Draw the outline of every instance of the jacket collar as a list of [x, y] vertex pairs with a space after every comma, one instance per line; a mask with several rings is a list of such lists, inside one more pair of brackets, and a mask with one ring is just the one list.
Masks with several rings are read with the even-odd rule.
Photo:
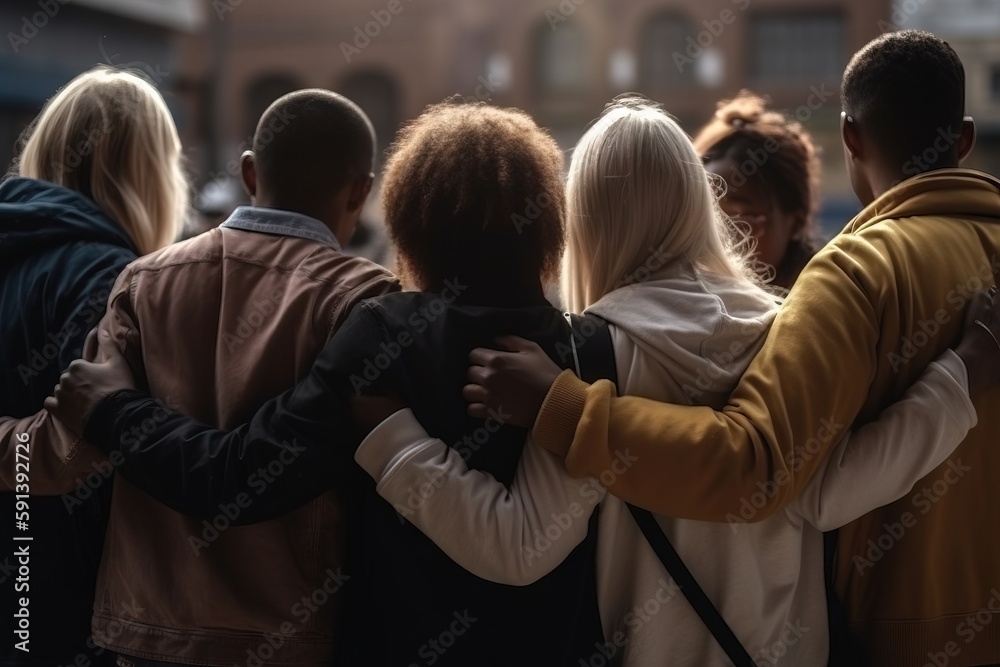
[[883, 220], [922, 216], [973, 217], [993, 218], [1000, 224], [1000, 179], [982, 172], [966, 169], [941, 169], [924, 173], [905, 180], [881, 195], [849, 223], [844, 232], [857, 232]]
[[331, 247], [340, 252], [341, 248], [336, 238], [329, 228], [317, 219], [298, 213], [286, 210], [249, 206], [242, 206], [237, 208], [221, 226], [231, 228], [284, 236], [292, 236], [311, 240]]

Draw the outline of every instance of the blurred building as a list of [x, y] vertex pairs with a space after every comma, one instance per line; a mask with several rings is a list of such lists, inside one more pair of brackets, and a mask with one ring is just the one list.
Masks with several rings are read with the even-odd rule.
[[[0, 25], [3, 44], [0, 48], [0, 158], [5, 168], [10, 163], [18, 137], [49, 97], [76, 75], [97, 64], [126, 66], [145, 72], [149, 79], [162, 88], [170, 86], [169, 78], [176, 68], [178, 60], [177, 34], [199, 30], [203, 22], [205, 9], [201, 0], [34, 0], [4, 0], [0, 5]], [[180, 123], [184, 121], [179, 109], [173, 107]]]
[[205, 91], [199, 100], [188, 99], [188, 110], [201, 121], [190, 126], [189, 143], [202, 147], [191, 158], [206, 181], [235, 174], [233, 160], [246, 147], [257, 117], [276, 96], [306, 86], [329, 87], [356, 100], [371, 116], [384, 147], [402, 121], [417, 116], [424, 106], [455, 94], [523, 108], [550, 129], [561, 145], [569, 149], [608, 100], [625, 91], [639, 91], [661, 102], [691, 133], [712, 115], [716, 101], [747, 87], [770, 95], [776, 105], [804, 121], [823, 146], [829, 209], [838, 226], [856, 209], [843, 169], [838, 133], [840, 76], [851, 54], [879, 33], [879, 21], [890, 17], [890, 0], [826, 0], [817, 3], [770, 0], [527, 0], [500, 3], [483, 0], [370, 0], [334, 3], [324, 0], [216, 0], [207, 2], [208, 30], [188, 39], [182, 69], [187, 91]]
[[977, 144], [966, 165], [1000, 175], [1000, 0], [938, 0], [922, 3], [896, 1], [894, 8], [895, 28], [917, 28], [930, 31], [948, 41], [963, 61], [966, 75], [966, 112], [975, 119], [977, 127]]
[[[336, 0], [3, 0], [0, 21], [10, 31], [0, 61], [0, 150], [8, 160], [16, 137], [47, 97], [79, 71], [101, 61], [144, 69], [159, 84], [177, 118], [206, 220], [216, 220], [243, 198], [237, 164], [260, 114], [275, 97], [302, 87], [327, 87], [353, 98], [370, 114], [384, 149], [403, 121], [416, 117], [425, 106], [455, 94], [526, 109], [568, 150], [610, 99], [622, 92], [639, 91], [662, 103], [692, 133], [712, 115], [716, 102], [746, 87], [770, 96], [776, 107], [803, 121], [823, 149], [824, 179], [823, 221], [828, 231], [836, 231], [858, 208], [845, 174], [839, 135], [839, 82], [850, 55], [883, 30], [923, 26], [951, 40], [967, 65], [969, 110], [980, 124], [980, 144], [970, 165], [1000, 173], [1000, 0], [817, 0]], [[10, 37], [33, 32], [26, 42]]]

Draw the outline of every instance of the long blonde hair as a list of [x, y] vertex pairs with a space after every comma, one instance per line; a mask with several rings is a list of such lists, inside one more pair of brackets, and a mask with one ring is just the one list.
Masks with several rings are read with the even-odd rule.
[[655, 277], [680, 261], [690, 262], [696, 269], [746, 282], [747, 290], [763, 290], [752, 263], [748, 235], [736, 229], [719, 208], [709, 177], [687, 136], [674, 119], [649, 100], [634, 95], [617, 98], [578, 142], [570, 164], [567, 188], [567, 250], [563, 260], [562, 289], [567, 309], [579, 313], [616, 288]]
[[189, 192], [181, 161], [181, 145], [175, 125], [162, 97], [154, 86], [136, 74], [104, 67], [97, 67], [76, 77], [47, 102], [40, 114], [26, 132], [22, 150], [12, 170], [18, 175], [51, 182], [79, 192], [91, 198], [108, 216], [125, 230], [141, 255], [171, 244], [179, 234], [187, 211]]

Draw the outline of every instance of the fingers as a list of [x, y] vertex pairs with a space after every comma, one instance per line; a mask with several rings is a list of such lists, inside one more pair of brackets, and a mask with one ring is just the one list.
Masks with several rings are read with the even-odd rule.
[[495, 343], [502, 349], [511, 352], [542, 352], [541, 348], [534, 342], [517, 336], [502, 336], [495, 339]]
[[483, 348], [475, 348], [470, 352], [469, 359], [471, 364], [496, 368], [501, 367], [510, 359], [510, 355], [522, 353], [544, 355], [545, 353], [537, 343], [517, 336], [503, 336], [495, 339], [495, 343], [499, 349]]
[[468, 417], [479, 419], [485, 419], [490, 416], [486, 405], [481, 403], [473, 403], [468, 405], [467, 410]]
[[488, 402], [488, 392], [485, 387], [478, 384], [468, 384], [463, 387], [462, 394], [464, 400], [469, 404], [478, 403], [482, 403], [484, 404]]

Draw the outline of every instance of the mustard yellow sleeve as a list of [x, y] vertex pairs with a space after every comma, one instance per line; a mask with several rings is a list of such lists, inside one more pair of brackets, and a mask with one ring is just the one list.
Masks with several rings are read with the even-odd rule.
[[615, 496], [656, 512], [680, 518], [719, 521], [735, 518], [758, 522], [795, 499], [827, 455], [858, 416], [876, 370], [876, 347], [883, 304], [894, 298], [884, 257], [862, 239], [841, 236], [817, 256], [803, 272], [776, 319], [764, 345], [721, 413], [706, 407], [677, 406], [636, 397], [616, 397], [614, 384], [604, 380], [590, 386], [564, 371], [549, 391], [533, 431], [537, 444], [566, 458], [567, 469], [575, 476], [592, 476], [601, 480]]

